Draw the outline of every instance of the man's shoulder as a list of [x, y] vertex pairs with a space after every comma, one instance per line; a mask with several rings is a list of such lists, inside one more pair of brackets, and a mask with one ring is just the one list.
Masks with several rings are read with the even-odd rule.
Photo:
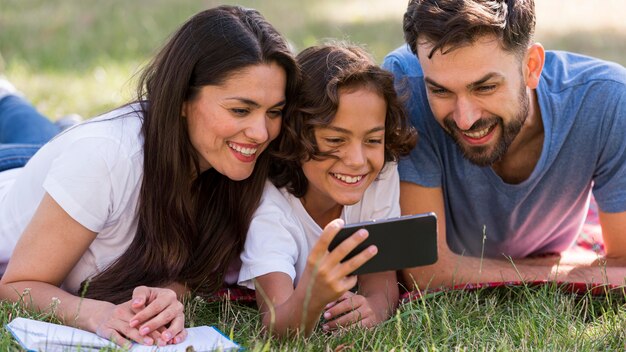
[[405, 44], [390, 52], [384, 59], [382, 66], [396, 75], [414, 76], [423, 76], [423, 75], [419, 61], [414, 53], [410, 50], [409, 46]]
[[573, 86], [590, 84], [596, 82], [603, 81], [626, 85], [626, 68], [619, 64], [597, 58], [575, 53], [563, 51], [546, 51], [546, 56], [543, 77], [558, 85], [573, 87]]

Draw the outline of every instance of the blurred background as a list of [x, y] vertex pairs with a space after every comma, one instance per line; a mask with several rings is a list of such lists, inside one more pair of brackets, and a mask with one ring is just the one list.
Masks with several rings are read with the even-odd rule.
[[[386, 54], [403, 43], [401, 23], [407, 0], [241, 0], [237, 1], [185, 0], [0, 0], [0, 71], [45, 114], [53, 120], [73, 112], [89, 118], [132, 99], [135, 83], [134, 76], [165, 41], [170, 33], [196, 12], [221, 4], [238, 4], [257, 9], [290, 40], [297, 51], [328, 38], [345, 39], [365, 46], [380, 63]], [[549, 49], [569, 50], [617, 62], [626, 66], [626, 0], [536, 0], [537, 16], [536, 39]]]

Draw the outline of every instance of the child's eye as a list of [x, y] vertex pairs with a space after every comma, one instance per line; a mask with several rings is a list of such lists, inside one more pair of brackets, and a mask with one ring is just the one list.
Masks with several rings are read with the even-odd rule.
[[383, 144], [383, 139], [381, 138], [370, 138], [372, 139], [368, 139], [367, 142], [369, 144]]
[[334, 145], [335, 145], [339, 144], [343, 142], [343, 139], [339, 138], [334, 138], [326, 137], [328, 138], [324, 138], [324, 141], [329, 144]]

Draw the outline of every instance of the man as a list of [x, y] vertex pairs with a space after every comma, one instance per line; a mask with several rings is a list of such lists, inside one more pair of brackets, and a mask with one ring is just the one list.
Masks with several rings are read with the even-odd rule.
[[[411, 0], [404, 18], [406, 45], [387, 56], [384, 66], [396, 75], [399, 90], [407, 96], [407, 106], [412, 122], [420, 132], [419, 141], [411, 155], [400, 162], [402, 213], [410, 214], [434, 211], [439, 219], [439, 261], [434, 265], [406, 270], [405, 279], [421, 288], [494, 281], [525, 280], [546, 280], [622, 284], [626, 275], [626, 70], [619, 65], [565, 52], [546, 52], [541, 45], [532, 41], [535, 22], [534, 3], [530, 0]], [[598, 204], [606, 257], [576, 259], [558, 256], [570, 246], [582, 228], [592, 190]]]

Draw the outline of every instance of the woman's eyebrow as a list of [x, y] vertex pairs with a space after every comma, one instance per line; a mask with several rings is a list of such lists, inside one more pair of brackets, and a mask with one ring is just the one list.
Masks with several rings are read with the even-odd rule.
[[[235, 100], [243, 103], [252, 107], [257, 108], [261, 107], [261, 105], [255, 101], [248, 98], [238, 97], [231, 97], [226, 99], [227, 100]], [[286, 99], [285, 101], [284, 99], [271, 106], [273, 107], [282, 106], [286, 104]]]

